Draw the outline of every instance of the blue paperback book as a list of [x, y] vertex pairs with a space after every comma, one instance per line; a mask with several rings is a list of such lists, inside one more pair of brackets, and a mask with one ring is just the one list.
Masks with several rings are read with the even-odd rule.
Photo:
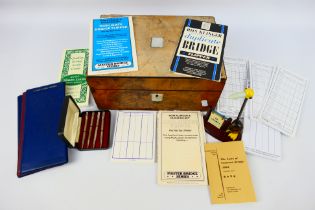
[[65, 96], [65, 83], [63, 82], [58, 83], [33, 89], [26, 91], [23, 95], [18, 97], [18, 157], [17, 176], [22, 177], [29, 174], [59, 165], [63, 164], [68, 162], [68, 156], [66, 143], [58, 136], [58, 127], [60, 122], [62, 109]]
[[115, 17], [109, 18], [94, 19], [91, 24], [90, 45], [90, 57], [88, 75], [96, 75], [112, 73], [116, 73], [134, 71], [138, 70], [134, 35], [132, 17]]

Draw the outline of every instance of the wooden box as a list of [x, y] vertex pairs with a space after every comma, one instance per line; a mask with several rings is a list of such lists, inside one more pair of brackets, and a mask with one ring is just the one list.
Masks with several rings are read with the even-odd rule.
[[[215, 107], [224, 86], [226, 79], [224, 64], [221, 73], [221, 81], [217, 82], [173, 73], [170, 70], [171, 63], [186, 19], [189, 18], [211, 22], [215, 21], [213, 17], [203, 16], [204, 17], [196, 16], [133, 16], [133, 21], [138, 64], [138, 71], [94, 76], [87, 75], [87, 80], [97, 105], [99, 109], [146, 110], [207, 110], [211, 107]], [[152, 37], [162, 37], [164, 40], [164, 48], [151, 48], [151, 42]], [[102, 19], [113, 15], [102, 15]]]

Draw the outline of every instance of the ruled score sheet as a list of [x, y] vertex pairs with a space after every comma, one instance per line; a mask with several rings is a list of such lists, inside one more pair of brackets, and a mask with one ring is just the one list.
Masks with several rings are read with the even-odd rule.
[[268, 97], [263, 108], [261, 115], [262, 122], [278, 130], [284, 134], [292, 137], [296, 133], [306, 92], [308, 84], [307, 80], [296, 75], [282, 68], [278, 68], [278, 71]]
[[249, 77], [248, 64], [247, 60], [235, 58], [225, 57], [224, 59], [226, 72], [228, 76], [223, 90], [217, 105], [217, 110], [221, 113], [230, 117], [237, 117], [240, 110], [243, 102], [243, 98], [237, 99], [230, 99], [230, 95], [236, 92], [242, 92], [247, 86], [250, 79]]
[[148, 162], [154, 162], [155, 158], [156, 131], [156, 111], [117, 111], [116, 125], [114, 135], [112, 151], [111, 159], [114, 161], [125, 161]]
[[244, 120], [244, 128], [242, 138], [243, 143], [244, 141], [245, 150], [247, 153], [274, 160], [281, 160], [282, 152], [282, 144], [281, 135], [280, 131], [279, 131], [264, 124], [255, 120], [245, 117]]

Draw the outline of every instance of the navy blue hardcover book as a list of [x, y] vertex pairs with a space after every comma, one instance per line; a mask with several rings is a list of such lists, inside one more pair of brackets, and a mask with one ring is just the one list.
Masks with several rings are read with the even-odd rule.
[[18, 118], [19, 122], [18, 129], [18, 159], [17, 176], [20, 177], [40, 171], [45, 169], [64, 164], [68, 162], [68, 156], [66, 143], [58, 136], [58, 127], [60, 122], [62, 109], [65, 96], [65, 83], [62, 82], [29, 90], [22, 94], [24, 95], [18, 97]]
[[22, 96], [20, 96], [22, 95], [18, 96], [17, 100], [18, 99], [17, 103], [18, 101], [18, 120], [17, 118], [18, 122], [17, 120], [18, 124], [18, 144], [19, 146], [20, 132], [20, 128], [21, 122], [20, 124], [21, 120], [21, 111], [22, 107], [21, 109], [22, 103]]

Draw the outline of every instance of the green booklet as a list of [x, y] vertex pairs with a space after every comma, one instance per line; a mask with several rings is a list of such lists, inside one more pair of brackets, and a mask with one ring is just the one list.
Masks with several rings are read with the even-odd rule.
[[66, 95], [71, 95], [75, 100], [79, 107], [83, 107], [88, 105], [89, 101], [89, 88], [86, 79], [86, 75], [88, 67], [89, 55], [89, 49], [66, 49], [63, 54], [62, 59], [62, 65], [61, 72], [59, 77], [60, 81], [66, 82]]

